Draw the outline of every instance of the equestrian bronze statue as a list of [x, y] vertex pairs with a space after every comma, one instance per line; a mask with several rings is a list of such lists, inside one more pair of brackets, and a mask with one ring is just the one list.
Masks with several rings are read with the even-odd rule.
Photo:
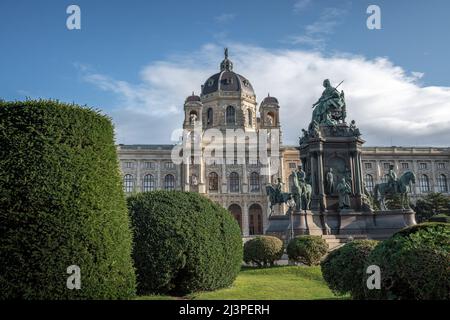
[[381, 210], [389, 210], [386, 205], [385, 200], [386, 196], [391, 196], [400, 195], [400, 204], [403, 209], [410, 208], [408, 198], [408, 193], [411, 192], [411, 183], [415, 184], [416, 178], [413, 172], [407, 171], [398, 179], [391, 165], [389, 176], [389, 181], [385, 183], [376, 184], [373, 193], [375, 198], [379, 202]]

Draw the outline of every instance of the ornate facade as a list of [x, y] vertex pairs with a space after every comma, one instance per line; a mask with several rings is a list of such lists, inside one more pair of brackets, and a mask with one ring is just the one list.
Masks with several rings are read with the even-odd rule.
[[[281, 145], [281, 133], [280, 136], [279, 169], [273, 174], [269, 173], [261, 174], [267, 168], [258, 161], [249, 158], [246, 151], [242, 154], [236, 151], [234, 158], [221, 161], [221, 157], [205, 152], [206, 144], [202, 143], [201, 148], [185, 154], [183, 164], [172, 163], [172, 150], [175, 145], [118, 145], [118, 153], [123, 174], [124, 191], [128, 193], [148, 191], [159, 189], [192, 191], [204, 194], [229, 210], [237, 220], [241, 228], [244, 237], [264, 233], [268, 225], [269, 210], [265, 187], [269, 183], [273, 184], [279, 177], [283, 183], [282, 190], [289, 193], [293, 183], [290, 179], [290, 173], [302, 162], [298, 147]], [[280, 105], [275, 97], [268, 96], [264, 98], [257, 109], [258, 104], [255, 93], [249, 80], [233, 71], [233, 65], [226, 50], [224, 59], [220, 65], [220, 71], [208, 78], [202, 86], [200, 96], [192, 94], [185, 99], [183, 128], [188, 134], [188, 139], [195, 139], [195, 131], [203, 135], [208, 129], [214, 129], [224, 134], [229, 129], [258, 134], [261, 129], [280, 131]], [[440, 192], [449, 194], [450, 172], [450, 148], [361, 147], [362, 177], [369, 192], [376, 183], [382, 182], [391, 163], [399, 173], [408, 170], [415, 172], [418, 180], [413, 190], [413, 198], [429, 192]]]

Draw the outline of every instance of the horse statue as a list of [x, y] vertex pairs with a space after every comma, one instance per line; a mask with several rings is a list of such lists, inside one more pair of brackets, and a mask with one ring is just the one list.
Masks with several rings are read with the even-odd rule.
[[414, 173], [410, 171], [403, 174], [397, 181], [397, 190], [393, 190], [388, 183], [381, 183], [375, 185], [373, 193], [376, 199], [379, 201], [381, 210], [389, 210], [385, 203], [385, 199], [387, 195], [391, 195], [400, 194], [400, 203], [403, 209], [405, 209], [405, 205], [408, 209], [409, 207], [408, 198], [408, 194], [411, 190], [410, 185], [411, 181], [415, 185], [416, 178]]
[[267, 185], [266, 188], [266, 193], [268, 197], [269, 195], [270, 207], [270, 214], [272, 214], [273, 210], [273, 206], [276, 204], [280, 205], [284, 203], [287, 203], [292, 197], [292, 193], [280, 192], [275, 188], [271, 185]]
[[310, 209], [311, 198], [312, 194], [312, 188], [310, 184], [306, 183], [294, 183], [292, 193], [293, 198], [296, 204], [296, 211], [300, 212], [302, 210], [306, 210]]

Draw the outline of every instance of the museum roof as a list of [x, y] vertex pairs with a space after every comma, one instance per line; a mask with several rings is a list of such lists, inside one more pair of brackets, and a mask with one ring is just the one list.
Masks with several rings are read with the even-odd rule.
[[233, 92], [243, 92], [250, 95], [255, 95], [254, 90], [251, 84], [248, 79], [241, 75], [233, 71], [233, 63], [228, 58], [228, 51], [229, 50], [225, 49], [225, 56], [224, 60], [220, 63], [220, 72], [213, 75], [208, 78], [202, 86], [202, 95], [210, 94], [218, 91]]
[[116, 147], [121, 150], [137, 150], [141, 149], [152, 150], [170, 150], [175, 146], [172, 144], [132, 144], [130, 145], [120, 144]]

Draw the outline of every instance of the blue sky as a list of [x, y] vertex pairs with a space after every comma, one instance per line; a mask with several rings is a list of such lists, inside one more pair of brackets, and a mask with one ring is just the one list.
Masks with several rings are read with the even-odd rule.
[[[363, 124], [367, 125], [367, 139], [369, 145], [447, 145], [450, 135], [449, 122], [441, 119], [447, 117], [450, 105], [444, 105], [450, 86], [449, 42], [450, 20], [450, 2], [444, 0], [422, 1], [315, 1], [311, 0], [273, 1], [137, 1], [60, 1], [45, 1], [1, 0], [0, 41], [2, 48], [0, 58], [0, 98], [8, 100], [31, 98], [53, 98], [97, 107], [112, 116], [117, 128], [117, 141], [127, 143], [167, 143], [170, 139], [170, 132], [181, 124], [183, 98], [193, 90], [198, 91], [205, 78], [215, 72], [220, 61], [222, 48], [228, 45], [236, 71], [249, 78], [256, 88], [259, 101], [270, 90], [289, 110], [302, 103], [309, 103], [313, 96], [298, 100], [286, 91], [286, 86], [292, 86], [291, 91], [312, 91], [298, 86], [312, 86], [302, 78], [323, 78], [345, 76], [349, 86], [345, 88], [347, 97], [355, 91], [355, 114], [364, 134]], [[421, 98], [425, 104], [413, 106], [417, 109], [428, 108], [433, 115], [424, 120], [420, 116], [400, 125], [394, 118], [387, 130], [379, 131], [365, 119], [366, 112], [357, 113], [356, 109], [373, 110], [376, 100], [387, 113], [397, 106], [400, 118], [407, 104]], [[296, 123], [285, 121], [285, 142], [294, 143], [302, 126], [306, 126], [310, 116], [305, 114], [309, 107], [297, 107], [302, 110]], [[371, 94], [359, 95], [371, 90], [373, 86], [389, 82], [385, 76], [395, 80], [403, 100], [389, 106], [389, 95], [396, 92], [373, 87], [377, 95], [369, 104], [364, 103]], [[372, 3], [381, 7], [382, 30], [368, 30], [366, 26], [366, 9]], [[81, 7], [81, 30], [66, 30], [66, 7], [75, 3]], [[279, 74], [292, 63], [291, 54], [300, 59], [295, 66], [311, 60], [308, 72], [287, 78]], [[273, 71], [268, 84], [262, 83], [258, 71], [269, 72], [261, 62], [270, 57], [286, 57]], [[368, 72], [363, 75], [341, 73], [363, 62], [362, 69], [375, 67], [386, 72], [374, 81]], [[398, 125], [414, 130], [413, 136], [406, 139], [400, 137]], [[351, 82], [350, 78], [368, 80], [365, 89]], [[318, 85], [312, 92], [320, 94], [320, 81], [316, 81]], [[180, 83], [179, 90], [172, 88], [170, 82]], [[149, 125], [155, 121], [161, 123], [161, 127]], [[323, 61], [312, 68], [313, 61]]]

